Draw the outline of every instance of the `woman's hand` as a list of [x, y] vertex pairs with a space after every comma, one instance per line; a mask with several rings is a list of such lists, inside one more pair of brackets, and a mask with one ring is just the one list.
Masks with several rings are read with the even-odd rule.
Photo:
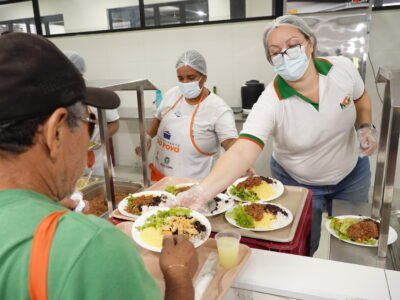
[[359, 156], [362, 158], [362, 157], [369, 156], [373, 154], [377, 148], [377, 140], [378, 142], [377, 132], [375, 128], [373, 127], [364, 127], [357, 130], [357, 133], [360, 144]]
[[[150, 135], [148, 134], [146, 134], [146, 141], [147, 151], [149, 151], [151, 147], [152, 143], [152, 139]], [[140, 158], [142, 154], [142, 151], [141, 146], [137, 146], [135, 149], [135, 152]]]
[[186, 207], [194, 210], [199, 212], [203, 212], [207, 211], [205, 204], [209, 201], [212, 197], [209, 196], [201, 185], [195, 184], [197, 185], [194, 185], [188, 190], [184, 192], [178, 194], [175, 200], [174, 206], [182, 207]]

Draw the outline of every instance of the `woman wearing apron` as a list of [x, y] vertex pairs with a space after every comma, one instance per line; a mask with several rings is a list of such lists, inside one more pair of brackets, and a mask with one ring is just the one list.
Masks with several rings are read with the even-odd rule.
[[267, 140], [273, 139], [274, 143], [271, 161], [271, 175], [286, 185], [302, 186], [311, 190], [313, 195], [312, 208], [312, 225], [310, 243], [310, 256], [316, 251], [319, 244], [322, 214], [333, 199], [357, 202], [367, 202], [370, 185], [370, 170], [368, 156], [374, 153], [377, 146], [377, 133], [372, 123], [371, 102], [361, 77], [351, 60], [345, 57], [335, 56], [321, 58], [315, 56], [317, 41], [315, 35], [304, 20], [297, 16], [289, 15], [277, 18], [265, 31], [263, 41], [267, 58], [277, 75], [261, 95], [248, 117], [238, 140], [232, 148], [224, 154], [207, 177], [198, 185], [185, 192], [178, 195], [178, 203], [183, 206], [195, 207], [211, 199], [214, 195], [223, 190], [243, 173], [246, 168], [258, 158]]
[[[179, 57], [176, 66], [178, 81], [178, 86], [167, 91], [147, 134], [147, 145], [150, 150], [153, 137], [155, 147], [153, 163], [150, 164], [152, 181], [156, 181], [165, 176], [174, 176], [203, 179], [210, 171], [214, 160], [218, 157], [220, 144], [226, 151], [234, 143], [237, 137], [237, 132], [232, 111], [224, 101], [205, 87], [207, 76], [206, 63], [204, 58], [199, 52], [192, 50], [184, 53]], [[141, 150], [138, 146], [135, 153], [141, 155]]]

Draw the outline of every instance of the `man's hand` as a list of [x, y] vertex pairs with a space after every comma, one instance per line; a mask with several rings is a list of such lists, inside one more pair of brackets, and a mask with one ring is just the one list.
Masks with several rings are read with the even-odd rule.
[[197, 254], [192, 243], [180, 235], [176, 236], [168, 235], [164, 237], [163, 244], [163, 248], [160, 257], [160, 267], [164, 276], [166, 285], [165, 300], [179, 299], [182, 300], [193, 300], [195, 295], [192, 280], [195, 273], [198, 267], [198, 259]]
[[176, 236], [168, 235], [164, 237], [163, 244], [163, 248], [160, 257], [160, 267], [164, 275], [174, 274], [175, 272], [184, 273], [192, 278], [194, 275], [198, 267], [198, 261], [197, 254], [194, 247], [192, 243], [185, 238], [184, 236], [180, 235]]

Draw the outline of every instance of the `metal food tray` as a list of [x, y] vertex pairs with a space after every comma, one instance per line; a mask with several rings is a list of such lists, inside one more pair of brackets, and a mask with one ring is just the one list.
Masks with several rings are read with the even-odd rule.
[[[143, 184], [135, 182], [119, 179], [114, 179], [114, 192], [131, 193], [135, 193], [144, 189]], [[86, 187], [81, 190], [84, 199], [90, 202], [93, 198], [103, 194], [106, 199], [105, 183], [104, 180], [90, 185]], [[109, 212], [108, 211], [99, 217], [104, 217], [108, 216]]]

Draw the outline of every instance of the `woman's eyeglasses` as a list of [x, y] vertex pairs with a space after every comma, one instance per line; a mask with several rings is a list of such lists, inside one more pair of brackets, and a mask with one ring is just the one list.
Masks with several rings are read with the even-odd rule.
[[94, 133], [95, 127], [97, 123], [97, 119], [95, 114], [90, 112], [88, 117], [83, 117], [82, 116], [81, 121], [88, 123], [88, 130], [89, 136], [91, 139]]
[[293, 59], [299, 57], [302, 53], [302, 49], [301, 51], [302, 44], [297, 44], [299, 45], [292, 46], [286, 49], [279, 53], [272, 55], [271, 58], [272, 64], [275, 66], [279, 66], [283, 64], [284, 62], [284, 55], [286, 55], [290, 58]]

